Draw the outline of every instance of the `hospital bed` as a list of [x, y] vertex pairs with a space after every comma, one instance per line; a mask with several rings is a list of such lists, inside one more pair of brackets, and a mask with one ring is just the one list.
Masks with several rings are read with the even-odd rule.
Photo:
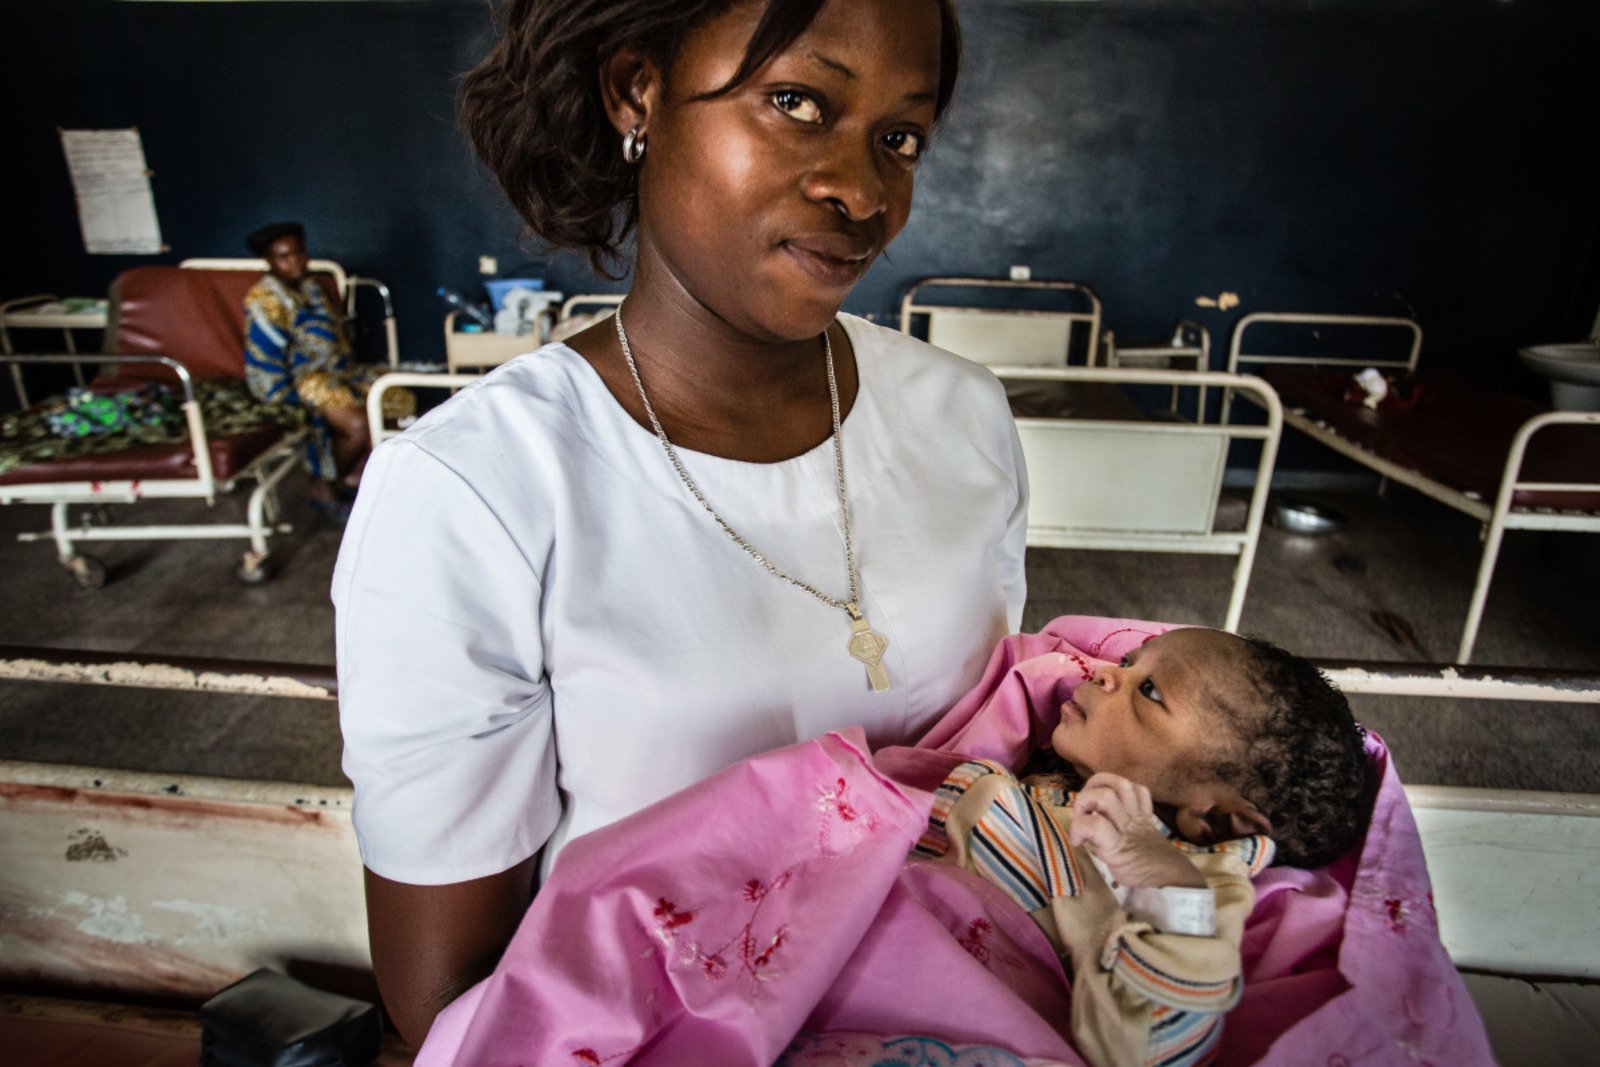
[[[1102, 338], [1102, 303], [1090, 286], [1071, 280], [1015, 280], [965, 276], [935, 276], [918, 280], [908, 287], [901, 301], [899, 323], [902, 332], [911, 334], [920, 319], [926, 322], [925, 338], [929, 343], [986, 364], [1044, 366], [1064, 366], [1076, 363], [1090, 367], [1098, 365]], [[974, 293], [961, 300], [950, 293]], [[929, 297], [928, 292], [948, 294], [942, 297]]]
[[535, 349], [547, 341], [563, 340], [610, 313], [623, 300], [623, 294], [580, 294], [563, 301], [558, 311], [544, 310], [537, 316], [538, 328], [532, 335], [506, 336], [490, 332], [466, 333], [458, 331], [459, 312], [452, 311], [445, 317], [446, 372], [452, 375], [466, 371], [483, 372]]
[[[384, 346], [384, 361], [391, 367], [398, 367], [400, 363], [396, 320], [390, 291], [384, 283], [376, 279], [348, 274], [339, 262], [325, 259], [313, 259], [308, 262], [308, 271], [330, 283], [335, 306], [342, 306], [346, 323], [362, 321], [358, 313], [359, 292], [364, 288], [371, 289], [381, 302]], [[186, 269], [243, 271], [257, 278], [268, 271], [265, 259], [241, 257], [237, 258], [191, 258], [180, 261], [179, 267]]]
[[[359, 858], [350, 821], [350, 789], [0, 761], [0, 1012], [0, 1048], [82, 1048], [93, 1038], [139, 1040], [153, 1026], [129, 1003], [192, 1005], [255, 967], [270, 966], [351, 995], [372, 995]], [[1430, 870], [1442, 941], [1467, 980], [1504, 1066], [1586, 1061], [1600, 1016], [1600, 852], [1600, 795], [1414, 786], [1406, 790]], [[0, 679], [321, 699], [334, 714], [335, 682], [328, 667], [173, 659], [137, 662], [112, 654], [0, 646]], [[1518, 671], [1419, 664], [1327, 662], [1320, 664], [1347, 693], [1398, 696], [1409, 702], [1449, 699], [1567, 702], [1600, 707], [1600, 674], [1563, 671]], [[199, 1041], [192, 1013], [164, 1015], [167, 1040]]]
[[[385, 375], [368, 396], [369, 425], [374, 444], [400, 431], [383, 426], [378, 403], [384, 390], [397, 386], [456, 389], [471, 383], [478, 375], [537, 348], [546, 341], [563, 340], [611, 314], [624, 298], [624, 294], [579, 294], [565, 300], [555, 313], [543, 340], [534, 335], [503, 336], [492, 333], [462, 333], [457, 331], [458, 312], [450, 311], [444, 322], [447, 358], [444, 375], [423, 370], [409, 370]], [[550, 311], [539, 316], [541, 325], [552, 319]]]
[[[1254, 376], [1193, 371], [991, 366], [1002, 379], [1117, 387], [1229, 388], [1253, 397], [1269, 413], [1265, 426], [1161, 420], [1134, 415], [1117, 418], [1015, 417], [1027, 468], [1030, 495], [1027, 544], [1033, 547], [1221, 555], [1236, 557], [1223, 628], [1234, 631], [1239, 626], [1262, 524], [1282, 423], [1282, 412], [1272, 388]], [[1243, 526], [1218, 521], [1231, 445], [1249, 441], [1259, 443]]]
[[626, 294], [577, 294], [562, 302], [547, 337], [548, 341], [562, 341], [613, 314], [623, 301]]
[[[1102, 331], [1102, 304], [1089, 286], [1073, 281], [1016, 281], [963, 277], [935, 277], [914, 283], [902, 299], [900, 329], [907, 334], [923, 323], [929, 342], [987, 366], [1006, 384], [1027, 464], [1030, 494], [1027, 544], [1033, 547], [1232, 555], [1236, 561], [1223, 627], [1233, 631], [1240, 623], [1282, 427], [1275, 394], [1259, 378], [1208, 372], [1209, 334], [1195, 322], [1180, 322], [1169, 345], [1119, 349]], [[1257, 441], [1252, 487], [1242, 527], [1218, 521], [1231, 445]], [[1227, 387], [1249, 394], [1271, 414], [1264, 426], [1242, 427], [1206, 419], [1206, 390]], [[1170, 398], [1166, 410], [1151, 415], [1134, 400], [1129, 389], [1165, 390]], [[975, 292], [990, 298], [981, 306], [928, 297], [927, 291]], [[1194, 393], [1193, 420], [1178, 417], [1183, 392]], [[1021, 299], [1034, 306], [1006, 306], [1003, 301]]]
[[[241, 539], [249, 542], [235, 573], [242, 582], [256, 584], [270, 577], [268, 538], [292, 529], [280, 521], [275, 488], [298, 463], [305, 430], [287, 428], [269, 419], [226, 434], [215, 434], [205, 425], [196, 393], [198, 380], [243, 380], [243, 297], [260, 276], [259, 261], [230, 261], [219, 267], [192, 260], [187, 267], [138, 267], [121, 274], [112, 287], [105, 355], [25, 356], [27, 363], [98, 364], [101, 372], [93, 387], [113, 391], [162, 380], [179, 390], [188, 439], [182, 443], [139, 445], [115, 452], [61, 457], [31, 463], [0, 474], [0, 505], [42, 504], [50, 507], [50, 529], [19, 534], [22, 541], [50, 540], [60, 561], [84, 587], [99, 587], [107, 579], [104, 564], [76, 547], [87, 541]], [[163, 499], [201, 499], [209, 506], [246, 483], [253, 483], [241, 522], [209, 517], [197, 521], [141, 524], [71, 521], [70, 508], [83, 507], [103, 516], [108, 505]], [[356, 284], [381, 284], [352, 278], [341, 291], [342, 269], [328, 263], [329, 271], [314, 274], [337, 307], [348, 299]], [[392, 335], [392, 314], [385, 291], [390, 361], [396, 358]]]
[[390, 437], [398, 435], [402, 430], [389, 425], [383, 416], [382, 397], [391, 388], [424, 389], [447, 389], [453, 392], [481, 380], [481, 374], [465, 372], [451, 373], [400, 371], [385, 373], [373, 382], [366, 399], [366, 410], [370, 437], [374, 447]]
[[1508, 530], [1558, 530], [1600, 533], [1600, 413], [1550, 412], [1530, 400], [1440, 376], [1422, 377], [1413, 404], [1367, 406], [1347, 400], [1353, 372], [1370, 367], [1410, 376], [1417, 372], [1423, 334], [1415, 320], [1393, 317], [1262, 312], [1246, 315], [1237, 323], [1230, 344], [1228, 371], [1256, 370], [1280, 393], [1288, 425], [1382, 476], [1404, 484], [1481, 522], [1484, 548], [1456, 655], [1459, 664], [1471, 658], [1504, 534]]
[[[898, 325], [903, 333], [916, 333], [931, 343], [988, 366], [1072, 366], [1209, 370], [1210, 336], [1203, 324], [1181, 319], [1168, 343], [1132, 346], [1119, 343], [1110, 329], [1104, 327], [1103, 302], [1086, 283], [1063, 280], [1017, 280], [956, 276], [922, 278], [910, 286], [902, 298]], [[1090, 415], [1104, 405], [1112, 412], [1126, 411], [1118, 391], [1092, 388], [1039, 388], [1039, 383], [1008, 381], [1008, 394], [1018, 415]], [[1179, 387], [1170, 390], [1169, 416], [1178, 416]], [[1198, 411], [1205, 411], [1204, 388], [1197, 392]]]

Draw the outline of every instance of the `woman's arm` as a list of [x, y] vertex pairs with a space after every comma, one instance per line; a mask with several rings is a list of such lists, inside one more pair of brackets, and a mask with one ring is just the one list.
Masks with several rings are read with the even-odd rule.
[[398, 1030], [413, 1048], [420, 1047], [436, 1015], [453, 1000], [493, 970], [532, 900], [538, 854], [499, 874], [453, 884], [422, 886], [393, 881], [365, 870], [365, 890], [373, 965], [386, 1010]]

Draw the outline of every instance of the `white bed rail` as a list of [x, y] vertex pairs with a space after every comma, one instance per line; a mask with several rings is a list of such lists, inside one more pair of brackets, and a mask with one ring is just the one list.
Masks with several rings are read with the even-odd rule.
[[[1441, 938], [1457, 967], [1504, 974], [1565, 979], [1600, 979], [1600, 824], [1600, 794], [1416, 785], [1405, 787], [1429, 867]], [[1600, 676], [1594, 672], [1388, 663], [1322, 662], [1317, 665], [1346, 693], [1428, 698], [1573, 703], [1600, 706]]]
[[[1268, 412], [1265, 425], [1020, 417], [1016, 421], [1027, 464], [1030, 490], [1029, 545], [1056, 548], [1234, 555], [1236, 562], [1223, 628], [1237, 630], [1248, 588], [1281, 433], [1282, 410], [1275, 391], [1258, 377], [1206, 371], [999, 366], [989, 368], [1000, 378], [1120, 386], [1170, 386], [1237, 389], [1249, 393]], [[1235, 441], [1256, 441], [1261, 444], [1243, 530], [1215, 529], [1230, 444]]]
[[[911, 334], [916, 317], [926, 317], [928, 342], [984, 365], [1067, 366], [1078, 331], [1086, 330], [1085, 365], [1093, 367], [1099, 362], [1102, 315], [1101, 300], [1086, 283], [1064, 280], [1015, 280], [975, 277], [943, 276], [920, 279], [911, 285], [901, 300], [899, 327], [902, 333]], [[1081, 305], [1087, 310], [1053, 310], [998, 307], [992, 308], [917, 300], [919, 292], [932, 288], [983, 289], [1021, 293], [1061, 294], [1065, 299]]]
[[1523, 424], [1514, 438], [1506, 460], [1497, 495], [1483, 532], [1484, 547], [1457, 655], [1458, 662], [1465, 662], [1470, 658], [1481, 623], [1502, 540], [1507, 529], [1531, 529], [1600, 532], [1600, 513], [1514, 508], [1513, 502], [1518, 492], [1580, 492], [1600, 494], [1600, 478], [1591, 481], [1555, 483], [1528, 480], [1523, 477], [1522, 467], [1530, 443], [1536, 434], [1550, 427], [1566, 425], [1588, 425], [1596, 427], [1596, 443], [1600, 445], [1600, 412], [1574, 412], [1560, 411], [1538, 415]]
[[[178, 265], [181, 269], [247, 271], [264, 274], [270, 270], [270, 266], [265, 259], [256, 257], [202, 257], [182, 259]], [[334, 279], [336, 290], [342, 299], [348, 294], [347, 273], [339, 262], [327, 259], [309, 259], [306, 270], [310, 274], [328, 274]]]
[[579, 308], [588, 308], [594, 311], [609, 312], [620, 306], [627, 294], [615, 293], [613, 294], [577, 294], [566, 299], [560, 307], [557, 318], [559, 322], [572, 318]]
[[430, 373], [405, 371], [387, 373], [374, 380], [366, 399], [366, 409], [370, 435], [374, 446], [404, 431], [388, 429], [383, 418], [382, 398], [385, 392], [393, 387], [460, 389], [482, 380], [482, 375], [471, 373]]
[[[1247, 373], [1247, 367], [1258, 365], [1286, 365], [1306, 367], [1337, 365], [1401, 369], [1409, 373], [1415, 372], [1422, 346], [1423, 332], [1419, 323], [1407, 317], [1291, 312], [1256, 312], [1244, 316], [1236, 323], [1230, 340], [1227, 369], [1231, 373]], [[1246, 351], [1246, 338], [1251, 328], [1269, 325], [1304, 327], [1310, 331], [1322, 326], [1390, 329], [1408, 332], [1411, 337], [1406, 358], [1371, 358], [1364, 356], [1274, 354]], [[1232, 393], [1225, 391], [1221, 419], [1225, 422], [1230, 420]]]
[[[1241, 364], [1267, 364], [1320, 365], [1359, 362], [1364, 366], [1401, 368], [1414, 372], [1420, 355], [1423, 336], [1421, 325], [1409, 317], [1297, 312], [1257, 312], [1243, 316], [1235, 325], [1230, 343], [1228, 371], [1239, 372]], [[1250, 328], [1267, 324], [1305, 327], [1309, 329], [1326, 326], [1392, 328], [1410, 333], [1411, 339], [1407, 356], [1403, 359], [1317, 355], [1292, 355], [1245, 351], [1245, 340]]]
[[[327, 274], [333, 278], [336, 290], [344, 304], [344, 313], [347, 320], [355, 317], [358, 290], [363, 287], [372, 288], [381, 300], [384, 312], [385, 360], [391, 368], [399, 364], [397, 327], [390, 290], [384, 283], [376, 279], [347, 273], [343, 266], [335, 260], [311, 259], [306, 266], [309, 274]], [[185, 269], [267, 272], [270, 267], [264, 259], [247, 257], [189, 258], [180, 261], [179, 267]]]
[[[1105, 365], [1110, 368], [1142, 369], [1177, 369], [1185, 363], [1192, 372], [1210, 370], [1211, 334], [1205, 326], [1192, 320], [1179, 320], [1168, 344], [1128, 346], [1118, 344], [1110, 329], [1103, 332], [1103, 353]], [[1180, 384], [1173, 384], [1170, 392], [1169, 413], [1175, 416], [1179, 413]], [[1206, 408], [1206, 387], [1197, 388], [1197, 420], [1203, 419]]]

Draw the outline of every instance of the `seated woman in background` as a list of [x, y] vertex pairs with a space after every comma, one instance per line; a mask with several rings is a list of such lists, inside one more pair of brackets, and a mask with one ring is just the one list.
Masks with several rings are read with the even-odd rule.
[[[341, 520], [348, 517], [348, 499], [353, 496], [372, 445], [365, 412], [365, 397], [377, 370], [352, 364], [348, 339], [341, 318], [330, 308], [321, 285], [309, 275], [303, 225], [292, 221], [263, 226], [245, 238], [250, 252], [266, 260], [270, 271], [246, 295], [245, 375], [251, 392], [260, 400], [304, 409], [308, 418], [307, 464], [312, 474], [311, 496], [314, 507]], [[414, 413], [414, 396], [393, 389], [385, 397], [385, 417], [403, 419]]]

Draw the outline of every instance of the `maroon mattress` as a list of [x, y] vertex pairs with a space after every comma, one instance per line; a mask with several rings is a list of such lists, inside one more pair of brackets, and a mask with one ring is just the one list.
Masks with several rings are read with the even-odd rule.
[[[197, 478], [192, 446], [187, 442], [169, 444], [141, 445], [110, 453], [63, 457], [16, 468], [0, 476], [0, 485], [132, 480], [147, 481]], [[283, 438], [285, 431], [276, 425], [267, 425], [260, 429], [218, 437], [208, 437], [207, 441], [214, 477], [223, 481], [233, 478], [260, 455]]]
[[[1298, 411], [1364, 450], [1458, 491], [1475, 494], [1491, 507], [1497, 498], [1507, 456], [1517, 430], [1530, 418], [1549, 410], [1525, 398], [1491, 392], [1457, 381], [1424, 379], [1416, 404], [1409, 408], [1381, 406], [1375, 410], [1343, 399], [1352, 376], [1348, 372], [1269, 367], [1259, 373], [1278, 393], [1286, 411]], [[1600, 483], [1600, 426], [1556, 426], [1540, 431], [1532, 440], [1521, 469], [1520, 481]], [[1540, 492], [1517, 492], [1512, 499], [1514, 507], [1600, 511], [1600, 492]]]

